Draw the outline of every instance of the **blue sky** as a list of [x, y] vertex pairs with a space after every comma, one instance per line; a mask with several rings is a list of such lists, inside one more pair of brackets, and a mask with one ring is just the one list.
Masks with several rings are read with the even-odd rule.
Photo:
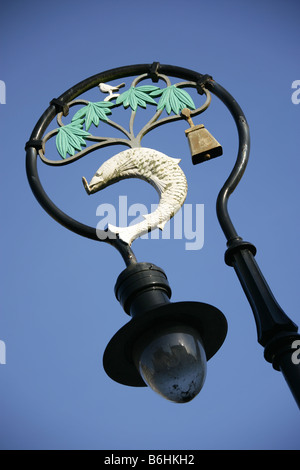
[[[8, 449], [299, 449], [299, 411], [282, 376], [263, 360], [263, 348], [258, 345], [252, 312], [234, 272], [223, 261], [226, 243], [215, 213], [215, 200], [236, 159], [237, 139], [235, 126], [226, 108], [214, 96], [209, 110], [195, 121], [204, 124], [223, 146], [223, 157], [202, 165], [192, 167], [182, 121], [153, 133], [146, 143], [174, 158], [180, 158], [189, 183], [188, 204], [204, 204], [204, 244], [201, 250], [185, 250], [185, 240], [138, 240], [132, 245], [138, 260], [155, 263], [165, 270], [173, 291], [172, 301], [192, 300], [210, 303], [224, 312], [229, 324], [228, 336], [221, 350], [209, 362], [206, 382], [199, 396], [188, 404], [178, 405], [165, 401], [149, 389], [121, 386], [107, 377], [102, 367], [102, 356], [107, 343], [128, 318], [114, 297], [113, 289], [117, 276], [125, 267], [119, 255], [112, 247], [79, 237], [54, 222], [41, 208], [32, 194], [26, 179], [24, 146], [35, 124], [52, 99], [87, 77], [115, 67], [157, 61], [209, 74], [235, 97], [247, 117], [251, 134], [251, 153], [248, 168], [228, 207], [239, 235], [256, 245], [258, 252], [256, 258], [280, 305], [296, 323], [300, 324], [299, 279], [299, 130], [300, 106], [292, 103], [292, 83], [300, 78], [299, 55], [299, 4], [296, 0], [243, 2], [239, 1], [135, 1], [106, 3], [101, 1], [12, 1], [1, 6], [0, 25], [1, 36], [0, 79], [6, 83], [6, 104], [0, 104], [1, 130], [1, 292], [0, 340], [6, 344], [6, 365], [0, 365], [0, 448]], [[144, 182], [121, 183], [110, 191], [87, 198], [81, 183], [81, 176], [91, 177], [103, 160], [114, 155], [112, 146], [95, 161], [89, 156], [70, 167], [55, 169], [40, 165], [41, 178], [49, 194], [61, 208], [85, 223], [97, 224], [96, 208], [101, 203], [116, 203], [119, 194], [128, 196], [130, 204], [156, 202], [156, 194]]]

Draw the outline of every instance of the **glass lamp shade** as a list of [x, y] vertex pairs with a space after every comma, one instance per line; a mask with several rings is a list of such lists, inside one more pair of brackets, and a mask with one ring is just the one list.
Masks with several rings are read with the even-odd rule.
[[191, 327], [183, 325], [176, 325], [174, 326], [165, 326], [149, 332], [140, 339], [134, 349], [134, 360], [138, 370], [146, 384], [156, 392], [165, 398], [173, 402], [180, 403], [185, 403], [192, 400], [202, 389], [206, 375], [206, 357], [201, 338], [197, 330]]

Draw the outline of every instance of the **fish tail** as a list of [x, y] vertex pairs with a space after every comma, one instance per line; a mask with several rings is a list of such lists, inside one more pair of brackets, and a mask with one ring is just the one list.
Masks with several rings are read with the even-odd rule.
[[160, 219], [153, 218], [153, 214], [148, 214], [148, 217], [144, 216], [145, 220], [136, 224], [126, 227], [119, 227], [109, 224], [108, 225], [108, 230], [112, 235], [115, 239], [116, 233], [120, 239], [126, 243], [130, 246], [135, 239], [147, 233], [153, 229], [159, 226], [162, 230], [166, 222]]
[[109, 224], [108, 225], [108, 237], [110, 232], [115, 239], [115, 235], [118, 235], [119, 239], [123, 240], [122, 241], [130, 246], [135, 238], [135, 237], [131, 230], [128, 230], [128, 227], [119, 227]]

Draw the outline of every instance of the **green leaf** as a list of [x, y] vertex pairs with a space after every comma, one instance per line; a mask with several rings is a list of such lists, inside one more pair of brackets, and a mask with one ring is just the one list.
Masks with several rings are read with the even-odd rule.
[[123, 104], [125, 108], [129, 106], [129, 98], [131, 90], [132, 89], [129, 89], [118, 96], [116, 100], [116, 105]]
[[144, 87], [139, 87], [135, 89], [135, 96], [146, 103], [153, 104], [157, 104], [152, 97], [147, 95], [147, 94], [140, 89]]
[[116, 101], [116, 105], [123, 104], [126, 109], [129, 105], [133, 111], [136, 111], [138, 106], [146, 108], [147, 103], [156, 105], [157, 104], [153, 98], [147, 94], [154, 91], [159, 87], [155, 87], [150, 85], [149, 86], [133, 87], [119, 95]]
[[93, 122], [97, 127], [99, 123], [99, 119], [98, 117], [95, 113], [93, 107], [93, 106], [90, 102], [87, 106], [87, 108], [85, 118], [85, 122], [86, 130], [88, 130]]
[[135, 94], [135, 89], [133, 88], [132, 87], [129, 100], [129, 104], [133, 111], [134, 110], [135, 112], [136, 108], [137, 110], [138, 104]]
[[183, 108], [187, 107], [191, 109], [196, 109], [193, 101], [189, 94], [186, 91], [176, 87], [176, 85], [171, 85], [161, 90], [157, 90], [151, 93], [150, 92], [151, 96], [161, 96], [156, 110], [162, 110], [165, 108], [167, 113], [169, 114], [173, 111], [175, 114], [179, 114]]
[[150, 96], [153, 97], [161, 96], [163, 93], [165, 89], [161, 89], [157, 87], [156, 86], [157, 90], [153, 90], [155, 91], [150, 92]]
[[171, 92], [170, 95], [170, 106], [173, 111], [175, 114], [179, 114], [180, 110], [180, 101], [176, 98], [175, 94]]
[[67, 155], [73, 156], [76, 150], [80, 151], [82, 147], [87, 146], [84, 137], [90, 136], [89, 133], [82, 129], [83, 123], [83, 119], [76, 119], [76, 120], [67, 125], [60, 127], [57, 134], [56, 139], [56, 146], [59, 153], [64, 160]]
[[146, 85], [142, 86], [135, 88], [141, 91], [146, 93], [150, 93], [151, 91], [151, 93], [157, 90], [160, 90], [160, 88], [156, 86], [150, 85]]
[[167, 105], [169, 98], [170, 91], [170, 87], [166, 87], [168, 88], [163, 89], [161, 95], [161, 97], [158, 104], [157, 109], [158, 110], [162, 110]]
[[184, 90], [176, 87], [174, 89], [174, 93], [177, 98], [182, 102], [180, 103], [187, 105], [183, 107], [187, 107], [191, 109], [196, 109], [193, 101], [189, 94]]
[[72, 120], [72, 124], [79, 119], [85, 117], [85, 124], [86, 130], [90, 130], [89, 129], [92, 123], [96, 126], [100, 125], [99, 124], [99, 120], [108, 121], [107, 114], [111, 114], [110, 107], [114, 106], [114, 103], [101, 101], [101, 102], [89, 103], [75, 114]]
[[72, 122], [76, 121], [78, 119], [84, 118], [84, 117], [86, 113], [86, 106], [78, 110], [75, 114], [72, 119]]

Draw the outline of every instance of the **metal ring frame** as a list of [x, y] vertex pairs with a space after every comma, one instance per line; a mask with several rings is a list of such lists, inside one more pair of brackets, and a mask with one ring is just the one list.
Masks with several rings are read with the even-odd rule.
[[[202, 84], [206, 89], [212, 92], [225, 103], [231, 112], [236, 122], [241, 142], [235, 167], [220, 193], [217, 204], [217, 211], [220, 223], [228, 239], [238, 237], [229, 217], [227, 209], [227, 203], [229, 196], [237, 185], [243, 174], [246, 167], [249, 153], [249, 135], [248, 126], [244, 115], [240, 108], [228, 92], [208, 76], [180, 67], [158, 64], [156, 68], [156, 74], [162, 74], [187, 80]], [[47, 213], [63, 226], [80, 235], [98, 241], [104, 241], [112, 245], [119, 251], [127, 266], [137, 261], [130, 247], [118, 239], [110, 239], [100, 240], [97, 235], [96, 229], [75, 220], [60, 210], [50, 199], [43, 188], [38, 175], [37, 166], [37, 150], [33, 144], [26, 147], [26, 170], [30, 186], [36, 198]], [[57, 114], [57, 103], [61, 103], [63, 107], [78, 96], [96, 86], [100, 83], [131, 76], [146, 74], [153, 79], [153, 64], [143, 64], [112, 69], [93, 76], [79, 83], [65, 92], [56, 99], [55, 104], [51, 104], [43, 114], [35, 126], [28, 142], [41, 141], [47, 128]], [[205, 77], [205, 81], [203, 85], [203, 77]]]

